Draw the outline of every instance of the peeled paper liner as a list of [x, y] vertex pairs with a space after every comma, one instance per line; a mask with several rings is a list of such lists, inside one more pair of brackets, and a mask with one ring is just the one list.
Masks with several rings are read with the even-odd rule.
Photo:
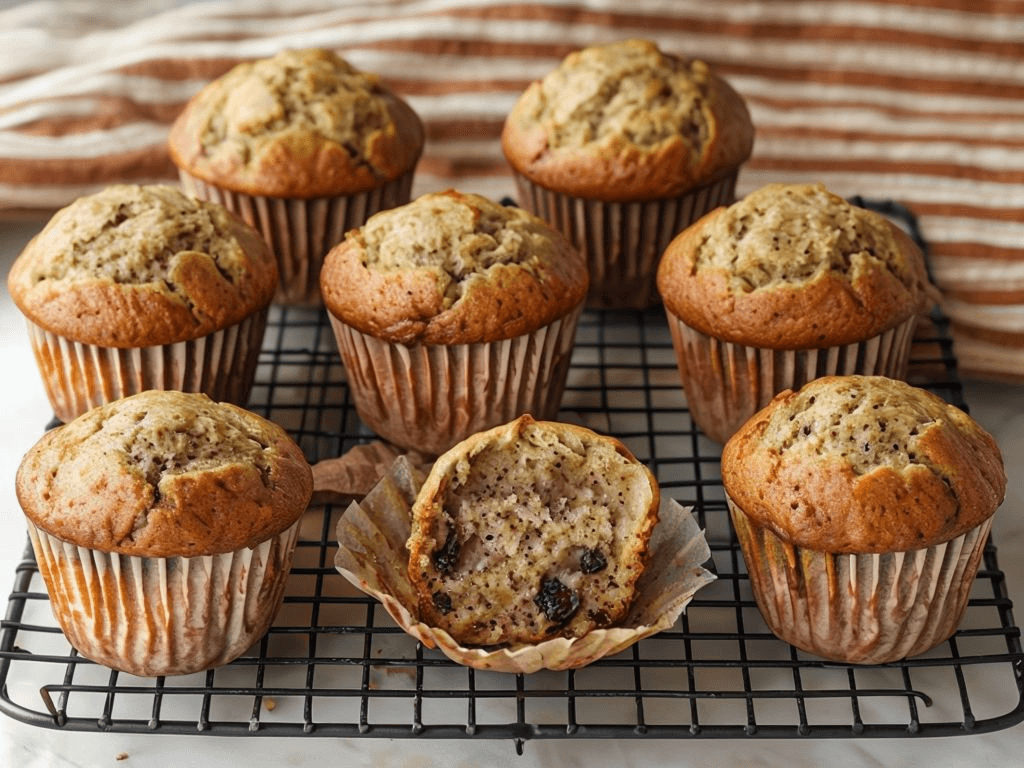
[[377, 599], [403, 630], [429, 648], [437, 648], [453, 661], [476, 669], [515, 673], [577, 668], [619, 652], [642, 639], [673, 626], [698, 589], [717, 578], [703, 566], [712, 557], [704, 535], [691, 513], [673, 500], [662, 500], [659, 520], [650, 539], [648, 564], [637, 585], [637, 597], [622, 626], [594, 630], [579, 638], [558, 637], [541, 643], [498, 648], [464, 647], [445, 631], [419, 622], [417, 594], [407, 575], [408, 555], [406, 544], [411, 528], [411, 507], [426, 475], [404, 456], [400, 456], [361, 502], [352, 502], [337, 523], [339, 546], [334, 565], [355, 587]]

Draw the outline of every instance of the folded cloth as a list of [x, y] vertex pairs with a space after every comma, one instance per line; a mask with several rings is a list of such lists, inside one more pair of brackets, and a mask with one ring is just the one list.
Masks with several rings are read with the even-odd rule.
[[156, 0], [128, 5], [83, 0], [72, 5], [31, 1], [0, 12], [0, 216], [48, 215], [73, 199], [110, 183], [164, 181], [177, 176], [164, 148], [168, 126], [188, 98], [207, 82], [243, 59], [267, 57], [286, 47], [320, 46], [335, 49], [361, 70], [376, 72], [414, 107], [427, 126], [428, 140], [414, 186], [414, 195], [451, 186], [500, 198], [514, 193], [498, 140], [504, 116], [526, 84], [546, 74], [570, 51], [598, 41], [634, 36], [651, 38], [666, 50], [709, 62], [741, 93], [751, 109], [757, 136], [752, 157], [739, 178], [739, 195], [772, 181], [820, 181], [840, 195], [895, 199], [914, 212], [930, 249], [933, 273], [945, 297], [961, 369], [969, 375], [1024, 381], [1024, 47], [1024, 10], [1007, 3], [978, 4], [969, 0], [855, 0], [839, 5], [808, 0], [708, 3], [701, 0], [633, 0], [626, 8], [598, 0], [537, 0], [528, 4], [493, 0], [400, 0], [337, 3], [231, 0], [193, 3]]

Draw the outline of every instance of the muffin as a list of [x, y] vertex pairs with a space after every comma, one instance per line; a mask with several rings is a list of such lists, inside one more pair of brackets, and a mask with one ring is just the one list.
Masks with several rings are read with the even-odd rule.
[[277, 258], [281, 276], [277, 303], [315, 305], [320, 303], [318, 278], [323, 256], [349, 229], [360, 225], [374, 212], [409, 202], [414, 171], [424, 144], [424, 129], [416, 113], [372, 74], [361, 72], [331, 51], [315, 48], [283, 51], [271, 58], [242, 63], [205, 87], [190, 100], [171, 128], [167, 145], [184, 187], [192, 194], [224, 204], [261, 232]]
[[657, 520], [660, 495], [654, 476], [620, 441], [574, 425], [537, 421], [525, 414], [512, 422], [469, 437], [439, 458], [418, 493], [412, 509], [412, 528], [408, 543], [410, 580], [418, 592], [421, 619], [430, 626], [442, 628], [462, 644], [485, 645], [536, 643], [556, 636], [579, 637], [594, 629], [616, 625], [626, 614], [634, 597], [636, 581], [644, 570], [649, 538]]
[[251, 389], [269, 308], [277, 283], [276, 263], [258, 233], [217, 204], [199, 201], [170, 186], [117, 185], [79, 199], [57, 213], [16, 259], [7, 278], [10, 295], [27, 320], [31, 342], [49, 400], [58, 419], [67, 422], [95, 406], [147, 389], [172, 389], [203, 392], [215, 399], [245, 404]]
[[151, 390], [98, 407], [45, 434], [26, 454], [16, 475], [16, 491], [55, 616], [73, 646], [89, 659], [138, 676], [185, 674], [224, 664], [239, 656], [268, 630], [281, 603], [302, 514], [312, 493], [312, 473], [301, 451], [279, 426], [233, 405], [213, 402], [203, 394]]
[[721, 469], [729, 507], [758, 607], [772, 632], [792, 645], [827, 659], [848, 663], [886, 663], [925, 652], [950, 637], [961, 621], [994, 514], [1003, 499], [1007, 481], [996, 441], [965, 413], [932, 394], [901, 381], [875, 376], [830, 376], [812, 381], [799, 390], [782, 392], [732, 436], [723, 450]]
[[507, 422], [527, 411], [540, 419], [552, 419], [559, 409], [587, 284], [586, 266], [569, 242], [541, 220], [517, 208], [502, 206], [481, 196], [452, 190], [424, 195], [407, 205], [374, 215], [327, 254], [321, 276], [322, 293], [346, 371], [357, 412], [366, 425], [391, 444], [436, 456], [473, 433]]
[[916, 323], [937, 295], [928, 281], [923, 254], [910, 238], [883, 216], [848, 203], [819, 184], [771, 184], [754, 191], [736, 204], [710, 212], [678, 235], [669, 245], [658, 268], [657, 284], [663, 298], [682, 381], [693, 420], [712, 439], [723, 444], [738, 427], [783, 389], [797, 389], [811, 379], [828, 374], [861, 374], [905, 378]]
[[662, 52], [652, 41], [633, 39], [589, 47], [571, 54], [543, 79], [533, 82], [518, 99], [503, 125], [502, 148], [515, 180], [520, 205], [550, 222], [578, 246], [588, 262], [592, 282], [587, 306], [602, 308], [645, 308], [660, 301], [654, 281], [658, 260], [672, 237], [707, 211], [732, 201], [739, 168], [752, 152], [754, 130], [745, 103], [732, 87], [703, 63]]

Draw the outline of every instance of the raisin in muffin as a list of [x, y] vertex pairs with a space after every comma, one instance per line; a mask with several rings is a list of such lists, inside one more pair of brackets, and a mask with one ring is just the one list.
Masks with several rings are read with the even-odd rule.
[[660, 496], [654, 476], [619, 441], [570, 424], [536, 421], [526, 414], [512, 422], [468, 438], [438, 459], [414, 502], [412, 532], [408, 541], [410, 578], [420, 597], [420, 616], [426, 624], [447, 630], [461, 644], [486, 645], [534, 643], [556, 636], [578, 637], [593, 629], [612, 626], [626, 615], [634, 596], [635, 582], [644, 569], [649, 536], [656, 522]]
[[378, 213], [329, 252], [321, 274], [322, 292], [360, 418], [380, 436], [398, 446], [436, 456], [470, 435], [508, 421], [527, 411], [541, 418], [553, 418], [559, 409], [587, 284], [587, 271], [578, 253], [564, 237], [537, 218], [519, 209], [503, 206], [481, 196], [452, 190], [424, 195], [404, 206]]
[[319, 304], [318, 278], [323, 256], [350, 228], [360, 226], [371, 213], [409, 201], [413, 174], [424, 144], [423, 125], [413, 110], [374, 75], [360, 71], [331, 51], [312, 48], [282, 51], [273, 57], [239, 64], [195, 94], [172, 126], [167, 147], [185, 188], [197, 196], [218, 201], [237, 213], [262, 233], [278, 259], [282, 278], [277, 301], [290, 304]]
[[301, 518], [312, 493], [312, 473], [300, 449], [279, 426], [233, 405], [213, 402], [203, 394], [151, 390], [94, 408], [71, 422], [46, 433], [26, 454], [16, 476], [16, 490], [54, 613], [70, 642], [86, 657], [117, 669], [146, 676], [188, 673], [227, 663], [242, 653], [267, 630], [280, 606]]
[[670, 238], [704, 213], [732, 201], [738, 169], [751, 153], [754, 131], [744, 100], [704, 63], [663, 52], [652, 41], [632, 39], [592, 46], [570, 54], [547, 76], [531, 84], [516, 102], [503, 125], [502, 146], [516, 182], [520, 205], [552, 222], [585, 253], [591, 273], [590, 307], [645, 308], [660, 300], [654, 282], [657, 263]]
[[213, 398], [243, 404], [250, 392], [270, 304], [278, 282], [275, 261], [257, 232], [217, 204], [195, 200], [171, 186], [116, 185], [79, 199], [56, 213], [16, 259], [7, 278], [12, 299], [27, 320], [32, 346], [47, 393], [58, 419], [67, 422], [94, 406], [147, 389], [174, 389], [205, 392]]
[[729, 439], [722, 454], [722, 476], [730, 510], [758, 606], [773, 633], [797, 647], [832, 660], [854, 663], [882, 663], [925, 652], [954, 633], [963, 615], [995, 511], [1003, 500], [1007, 481], [996, 441], [965, 413], [932, 394], [901, 381], [876, 376], [828, 376], [780, 394]]
[[928, 281], [923, 254], [911, 239], [883, 216], [851, 204], [817, 184], [769, 184], [732, 205], [712, 211], [678, 235], [669, 245], [658, 268], [658, 287], [664, 300], [683, 385], [694, 422], [712, 439], [723, 443], [741, 424], [783, 389], [794, 388], [824, 374], [873, 374], [905, 378], [916, 321], [937, 295]]

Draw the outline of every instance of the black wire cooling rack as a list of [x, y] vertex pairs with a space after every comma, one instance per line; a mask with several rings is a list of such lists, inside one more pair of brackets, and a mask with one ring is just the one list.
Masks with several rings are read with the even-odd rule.
[[[378, 603], [353, 589], [334, 568], [334, 523], [342, 510], [326, 506], [306, 513], [284, 604], [269, 634], [234, 663], [197, 675], [149, 679], [116, 672], [79, 657], [56, 625], [30, 549], [19, 567], [0, 632], [0, 712], [33, 725], [64, 730], [187, 734], [513, 740], [519, 752], [529, 739], [604, 738], [838, 738], [944, 736], [991, 732], [1024, 721], [1024, 656], [993, 542], [988, 544], [961, 629], [948, 641], [920, 657], [880, 666], [850, 666], [824, 662], [775, 639], [759, 616], [726, 508], [719, 474], [719, 448], [693, 426], [684, 398], [662, 309], [641, 312], [586, 312], [582, 318], [560, 418], [616, 435], [656, 472], [664, 494], [692, 508], [709, 541], [717, 580], [700, 591], [676, 626], [580, 670], [519, 675], [474, 671], [425, 648], [398, 628]], [[338, 455], [374, 438], [356, 416], [333, 337], [323, 314], [317, 310], [274, 309], [267, 332], [250, 408], [288, 428], [312, 462]], [[945, 318], [936, 312], [914, 342], [910, 381], [966, 408]]]

